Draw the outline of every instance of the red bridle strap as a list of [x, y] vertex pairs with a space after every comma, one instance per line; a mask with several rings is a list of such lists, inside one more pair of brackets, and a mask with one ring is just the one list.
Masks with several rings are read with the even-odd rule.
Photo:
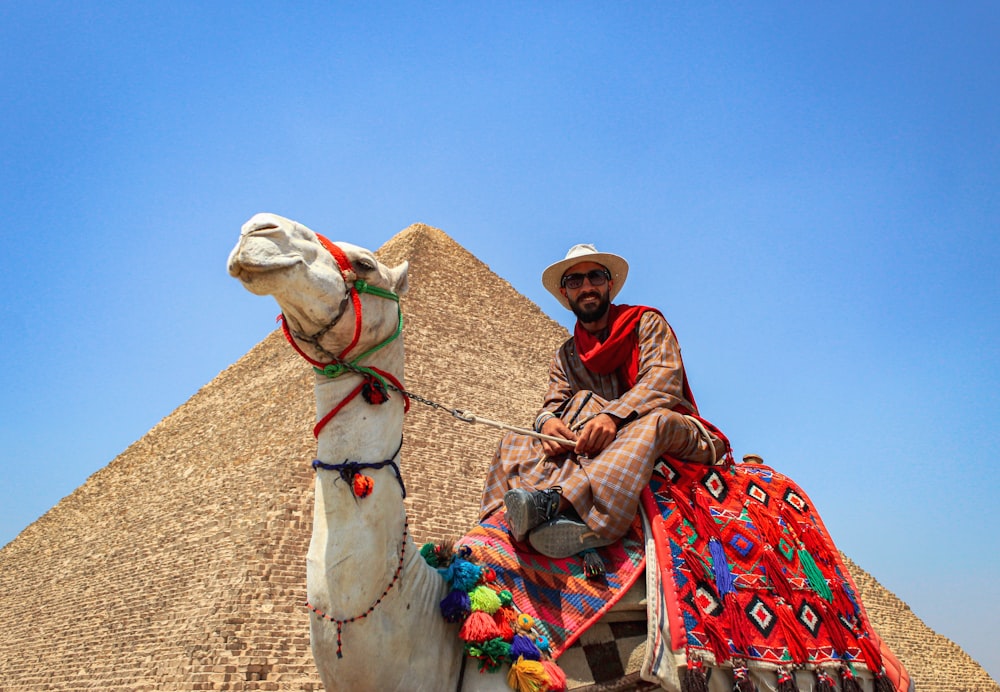
[[348, 258], [341, 248], [322, 235], [316, 234], [319, 241], [330, 253], [338, 264], [345, 282], [351, 284], [351, 298], [355, 313], [355, 329], [354, 336], [350, 344], [339, 354], [339, 358], [344, 359], [349, 352], [355, 347], [359, 340], [362, 328], [362, 310], [359, 293], [355, 286], [356, 274]]

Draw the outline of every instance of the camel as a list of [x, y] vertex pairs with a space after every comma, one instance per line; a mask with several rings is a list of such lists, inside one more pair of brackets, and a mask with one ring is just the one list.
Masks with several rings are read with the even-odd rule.
[[[449, 591], [444, 578], [422, 558], [408, 533], [400, 452], [405, 398], [394, 393], [381, 405], [370, 405], [365, 399], [384, 395], [372, 383], [378, 379], [402, 388], [404, 353], [398, 298], [408, 289], [407, 262], [391, 269], [378, 262], [372, 251], [344, 242], [331, 243], [300, 223], [263, 212], [248, 219], [228, 260], [228, 272], [254, 295], [272, 295], [280, 306], [289, 342], [316, 368], [317, 465], [312, 535], [307, 555], [307, 588], [312, 652], [325, 690], [508, 690], [506, 669], [496, 674], [479, 674], [474, 665], [463, 665], [464, 652], [456, 625], [442, 619], [439, 604]], [[708, 677], [708, 691], [719, 692], [734, 689], [732, 668], [718, 667]], [[362, 473], [375, 481], [359, 493], [353, 473], [339, 465], [344, 459], [371, 465]], [[777, 690], [779, 681], [773, 671], [752, 671], [752, 678], [759, 690]], [[676, 670], [662, 688], [677, 691], [682, 675]], [[865, 691], [874, 686], [865, 670], [860, 681]]]
[[[456, 626], [443, 620], [438, 605], [448, 592], [442, 577], [424, 561], [408, 534], [401, 482], [389, 464], [365, 473], [375, 481], [369, 496], [359, 500], [336, 472], [321, 471], [316, 474], [313, 528], [307, 556], [307, 593], [310, 606], [343, 622], [338, 623], [312, 613], [310, 631], [313, 655], [326, 690], [457, 690], [463, 653]], [[228, 272], [256, 295], [273, 295], [303, 351], [317, 361], [330, 362], [332, 354], [340, 354], [355, 338], [355, 308], [348, 297], [354, 277], [376, 288], [401, 296], [407, 289], [407, 263], [391, 269], [378, 262], [371, 251], [346, 243], [337, 243], [351, 265], [347, 278], [313, 231], [293, 221], [271, 214], [256, 214], [242, 228], [239, 242], [229, 257]], [[402, 432], [404, 407], [402, 396], [392, 396], [383, 406], [368, 405], [358, 396], [317, 433], [317, 458], [321, 460], [397, 461]], [[368, 293], [359, 298], [365, 323], [351, 354], [361, 354], [392, 336], [398, 325], [397, 302]], [[330, 377], [316, 373], [315, 392], [318, 416], [332, 410], [349, 396], [358, 383], [358, 376]], [[404, 354], [401, 336], [366, 358], [364, 364], [402, 381]], [[504, 673], [479, 675], [472, 665], [464, 676], [463, 691], [509, 690]]]

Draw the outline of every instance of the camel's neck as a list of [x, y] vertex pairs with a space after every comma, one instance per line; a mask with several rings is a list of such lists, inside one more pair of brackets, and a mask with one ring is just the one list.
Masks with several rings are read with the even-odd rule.
[[[309, 596], [338, 618], [351, 618], [366, 609], [391, 579], [398, 567], [405, 516], [401, 487], [393, 468], [389, 465], [377, 470], [361, 470], [375, 482], [370, 496], [356, 498], [350, 485], [337, 471], [317, 470], [313, 533], [308, 556]], [[327, 464], [341, 464], [345, 462], [376, 463], [392, 459], [400, 444], [403, 424], [403, 396], [391, 390], [389, 400], [381, 404], [370, 404], [359, 394], [328, 422], [319, 434], [317, 459]], [[338, 405], [360, 384], [361, 376], [349, 373], [330, 380], [323, 378], [316, 382], [317, 421]], [[390, 373], [402, 381], [403, 344], [392, 343], [363, 364]]]
[[[335, 463], [348, 459], [356, 461], [371, 461], [388, 459], [398, 446], [403, 426], [403, 395], [390, 390], [388, 400], [380, 404], [370, 403], [355, 391], [363, 383], [363, 376], [353, 372], [346, 372], [332, 379], [317, 373], [315, 387], [317, 423], [333, 411], [337, 413], [323, 426], [318, 438], [318, 458], [324, 462]], [[402, 383], [404, 355], [402, 337], [387, 342], [385, 346], [367, 356], [361, 366], [385, 373]], [[360, 347], [354, 352], [365, 352]]]

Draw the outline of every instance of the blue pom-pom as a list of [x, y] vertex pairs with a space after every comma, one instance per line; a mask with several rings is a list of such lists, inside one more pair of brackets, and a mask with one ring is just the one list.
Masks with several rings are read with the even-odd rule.
[[470, 591], [478, 582], [482, 573], [481, 567], [461, 558], [456, 557], [447, 568], [437, 570], [453, 589], [457, 589], [465, 591]]
[[519, 634], [515, 634], [511, 643], [511, 658], [516, 661], [518, 657], [522, 656], [527, 660], [532, 660], [537, 661], [541, 659], [541, 653], [536, 645], [529, 637]]
[[463, 620], [470, 611], [470, 599], [466, 592], [459, 590], [452, 590], [440, 603], [440, 607], [442, 614], [446, 621], [451, 622], [459, 622]]

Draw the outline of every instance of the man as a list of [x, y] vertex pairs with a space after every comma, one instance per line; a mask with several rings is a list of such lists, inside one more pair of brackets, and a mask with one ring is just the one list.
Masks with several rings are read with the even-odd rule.
[[527, 539], [537, 551], [555, 559], [614, 542], [624, 535], [636, 514], [641, 491], [648, 483], [656, 460], [665, 454], [688, 462], [715, 464], [728, 453], [728, 441], [713, 427], [700, 419], [687, 383], [678, 343], [660, 311], [648, 307], [611, 304], [627, 278], [628, 264], [621, 256], [598, 252], [592, 244], [574, 245], [563, 259], [544, 270], [541, 282], [577, 319], [573, 336], [558, 349], [550, 367], [548, 392], [533, 428], [550, 440], [510, 432], [503, 438], [488, 473], [481, 508], [481, 519], [505, 505], [512, 536], [518, 543]]

